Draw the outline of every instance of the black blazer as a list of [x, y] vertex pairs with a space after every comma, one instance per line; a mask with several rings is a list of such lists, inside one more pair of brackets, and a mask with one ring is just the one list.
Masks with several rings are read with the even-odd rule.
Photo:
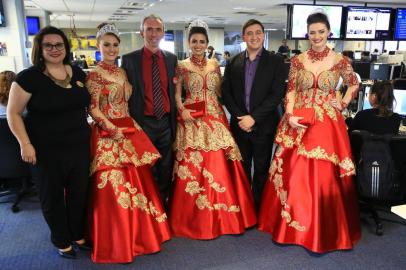
[[[129, 110], [130, 114], [142, 128], [144, 125], [144, 111], [145, 105], [144, 88], [143, 73], [142, 68], [143, 48], [122, 56], [122, 66], [126, 71], [129, 81], [134, 88], [129, 100]], [[162, 50], [165, 60], [168, 79], [168, 93], [170, 105], [171, 130], [174, 138], [176, 130], [176, 115], [175, 88], [173, 81], [176, 73], [177, 57], [172, 53]]]
[[245, 51], [233, 57], [230, 63], [226, 66], [222, 84], [222, 98], [224, 104], [231, 115], [231, 129], [239, 128], [236, 116], [251, 115], [256, 122], [254, 127], [257, 132], [273, 133], [278, 123], [277, 107], [281, 102], [285, 94], [285, 79], [287, 76], [284, 66], [283, 60], [279, 55], [271, 54], [268, 50], [263, 49], [257, 68], [250, 96], [250, 112], [248, 112], [245, 106]]

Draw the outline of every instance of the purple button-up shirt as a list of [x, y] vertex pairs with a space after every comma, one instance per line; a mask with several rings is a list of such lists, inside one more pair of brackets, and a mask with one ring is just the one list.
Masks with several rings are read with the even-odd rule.
[[246, 51], [245, 58], [245, 105], [247, 109], [248, 112], [250, 112], [250, 96], [254, 79], [257, 68], [261, 54], [262, 54], [262, 48], [257, 54], [255, 59], [252, 62], [249, 58], [248, 51]]

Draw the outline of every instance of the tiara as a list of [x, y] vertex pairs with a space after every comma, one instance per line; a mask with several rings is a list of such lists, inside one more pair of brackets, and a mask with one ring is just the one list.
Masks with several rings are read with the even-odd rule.
[[116, 35], [118, 38], [119, 36], [119, 32], [115, 25], [113, 24], [107, 24], [103, 26], [97, 31], [96, 38], [100, 38], [99, 37], [104, 35], [108, 33], [110, 33]]
[[194, 20], [189, 24], [188, 28], [188, 32], [190, 32], [193, 27], [201, 27], [205, 29], [208, 35], [209, 28], [207, 24], [207, 23], [202, 20], [198, 19], [197, 19], [195, 20]]

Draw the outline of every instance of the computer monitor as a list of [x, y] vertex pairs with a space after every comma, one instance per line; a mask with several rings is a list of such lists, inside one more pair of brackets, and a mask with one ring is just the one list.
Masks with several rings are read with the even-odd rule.
[[375, 80], [388, 80], [390, 75], [390, 65], [386, 64], [371, 64], [370, 67], [370, 79]]
[[402, 69], [402, 65], [391, 65], [390, 74], [390, 75], [389, 79], [392, 80], [396, 79], [401, 78]]
[[371, 62], [363, 62], [355, 61], [354, 64], [354, 71], [360, 75], [361, 79], [366, 80], [370, 79]]
[[361, 60], [362, 56], [362, 52], [358, 51], [357, 51], [355, 52], [354, 53], [354, 60]]
[[404, 118], [406, 117], [406, 90], [396, 89], [394, 89], [394, 95], [396, 100], [394, 104], [393, 111], [399, 114]]
[[[398, 89], [394, 89], [393, 92], [394, 92], [395, 100], [393, 104], [393, 111], [398, 114], [402, 116], [402, 118], [406, 118], [406, 90]], [[372, 108], [369, 102], [368, 96], [370, 91], [371, 86], [366, 86], [364, 90], [363, 102], [363, 106], [362, 108], [363, 110], [370, 109]]]
[[370, 109], [372, 108], [369, 102], [369, 97], [368, 99], [369, 93], [371, 86], [365, 86], [364, 91], [363, 101], [363, 105], [362, 110]]
[[99, 51], [95, 51], [95, 61], [97, 62], [101, 61], [101, 52]]

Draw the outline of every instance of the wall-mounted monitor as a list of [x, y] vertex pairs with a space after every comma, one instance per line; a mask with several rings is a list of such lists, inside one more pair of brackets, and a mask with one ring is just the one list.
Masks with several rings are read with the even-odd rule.
[[101, 53], [100, 51], [95, 51], [95, 61], [98, 62], [102, 60]]
[[173, 43], [174, 39], [174, 31], [172, 30], [166, 30], [164, 36], [164, 40], [167, 41], [172, 41]]
[[391, 20], [391, 16], [392, 8], [361, 7], [357, 7], [351, 6], [347, 8], [346, 26], [345, 35], [345, 39], [377, 40], [386, 40], [391, 39], [391, 33], [390, 28]]
[[394, 38], [396, 40], [406, 40], [406, 8], [398, 8], [396, 11], [395, 29]]
[[40, 22], [39, 17], [33, 16], [27, 16], [26, 18], [26, 22], [28, 35], [36, 35], [40, 30]]
[[296, 4], [288, 6], [288, 38], [293, 39], [306, 39], [307, 29], [307, 25], [306, 21], [308, 16], [313, 13], [320, 12], [325, 13], [328, 17], [332, 34], [331, 39], [341, 39], [341, 33], [343, 8], [342, 6], [320, 5], [303, 5]]
[[6, 25], [4, 10], [3, 6], [3, 2], [4, 1], [0, 0], [0, 27], [5, 27]]

